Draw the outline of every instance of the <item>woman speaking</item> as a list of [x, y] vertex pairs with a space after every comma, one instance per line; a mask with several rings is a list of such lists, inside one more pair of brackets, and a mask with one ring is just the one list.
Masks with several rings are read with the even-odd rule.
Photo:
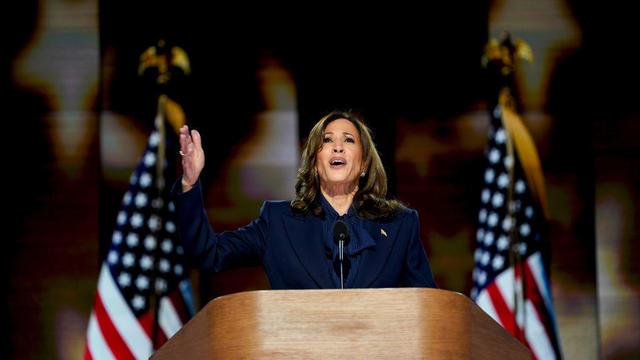
[[205, 160], [200, 133], [185, 126], [180, 131], [183, 176], [174, 189], [179, 231], [187, 255], [194, 266], [216, 272], [239, 267], [262, 265], [273, 289], [362, 288], [417, 287], [436, 287], [427, 257], [419, 236], [419, 224], [417, 211], [407, 208], [397, 201], [386, 199], [387, 178], [369, 131], [365, 124], [353, 114], [345, 112], [332, 112], [320, 120], [313, 128], [304, 147], [296, 184], [296, 198], [292, 201], [264, 201], [258, 218], [246, 226], [233, 231], [217, 233], [210, 226], [204, 206], [199, 176], [204, 166]]

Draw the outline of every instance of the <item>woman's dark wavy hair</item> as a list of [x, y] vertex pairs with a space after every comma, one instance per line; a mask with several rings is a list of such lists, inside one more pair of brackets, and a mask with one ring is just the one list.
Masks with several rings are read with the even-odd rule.
[[334, 120], [345, 119], [351, 122], [358, 130], [362, 146], [362, 162], [366, 171], [365, 176], [359, 178], [359, 185], [352, 204], [357, 216], [367, 219], [378, 219], [393, 218], [403, 206], [398, 200], [386, 199], [387, 185], [387, 177], [374, 143], [369, 129], [359, 117], [354, 113], [342, 111], [333, 111], [318, 121], [312, 129], [302, 152], [301, 165], [298, 171], [296, 185], [296, 197], [289, 205], [294, 212], [301, 214], [312, 214], [320, 217], [324, 216], [320, 200], [320, 182], [316, 166], [317, 154], [323, 145], [324, 131], [328, 124]]

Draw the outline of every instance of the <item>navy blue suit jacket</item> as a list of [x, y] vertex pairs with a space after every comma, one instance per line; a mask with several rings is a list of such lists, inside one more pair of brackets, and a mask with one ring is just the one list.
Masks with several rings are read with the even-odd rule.
[[[209, 223], [204, 206], [199, 182], [188, 192], [179, 194], [180, 182], [173, 187], [178, 215], [178, 228], [186, 253], [193, 265], [216, 272], [239, 267], [263, 265], [273, 289], [305, 289], [334, 288], [321, 237], [323, 232], [321, 221], [317, 216], [296, 214], [290, 209], [288, 201], [265, 201], [261, 209], [259, 218], [238, 230], [215, 233]], [[436, 287], [427, 257], [420, 239], [417, 211], [405, 208], [391, 221], [365, 221], [365, 228], [376, 242], [376, 246], [362, 252], [357, 276], [351, 286], [355, 288], [422, 287]]]

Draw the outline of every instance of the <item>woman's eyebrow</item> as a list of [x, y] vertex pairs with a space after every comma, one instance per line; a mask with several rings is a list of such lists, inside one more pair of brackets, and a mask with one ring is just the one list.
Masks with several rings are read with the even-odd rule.
[[[352, 133], [344, 131], [343, 134], [344, 135], [348, 135], [353, 137], [354, 135]], [[323, 135], [327, 135], [328, 134], [332, 135], [335, 133], [331, 131], [327, 131], [326, 133], [325, 131]]]

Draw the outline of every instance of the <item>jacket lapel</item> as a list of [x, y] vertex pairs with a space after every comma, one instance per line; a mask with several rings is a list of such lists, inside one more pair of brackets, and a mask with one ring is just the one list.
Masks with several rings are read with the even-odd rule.
[[325, 258], [322, 238], [322, 225], [321, 220], [313, 216], [307, 216], [291, 215], [287, 214], [283, 219], [288, 239], [296, 255], [308, 274], [318, 286], [320, 288], [333, 288], [334, 286], [330, 278], [327, 262]]
[[357, 273], [353, 283], [353, 288], [368, 288], [379, 275], [387, 263], [387, 259], [390, 255], [393, 247], [397, 239], [397, 231], [395, 231], [394, 223], [380, 223], [373, 221], [364, 221], [364, 226], [366, 230], [376, 242], [375, 248], [365, 251], [361, 254], [361, 258]]

